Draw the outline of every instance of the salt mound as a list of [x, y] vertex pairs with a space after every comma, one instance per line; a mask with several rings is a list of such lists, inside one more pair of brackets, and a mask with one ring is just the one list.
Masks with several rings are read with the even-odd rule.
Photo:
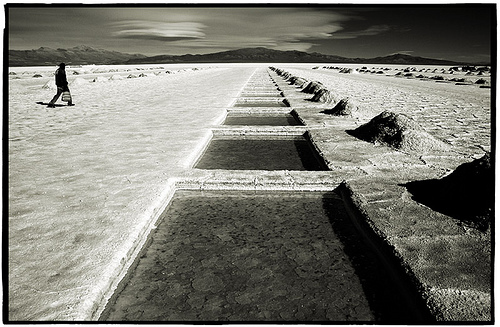
[[313, 82], [309, 82], [306, 86], [301, 92], [313, 94], [323, 88], [323, 84], [322, 86], [321, 82], [311, 81]]
[[126, 77], [124, 77], [120, 75], [114, 74], [116, 75], [112, 75], [109, 79], [110, 80], [122, 80]]
[[106, 82], [107, 80], [108, 79], [103, 76], [98, 76], [96, 77], [91, 81], [94, 82], [98, 83], [102, 82]]
[[445, 150], [448, 146], [446, 144], [424, 131], [422, 127], [415, 121], [409, 117], [403, 114], [396, 114], [388, 111], [384, 111], [365, 124], [360, 126], [355, 130], [348, 132], [352, 135], [360, 139], [377, 144], [384, 144], [402, 151], [409, 152], [425, 152], [431, 150]]
[[311, 100], [312, 101], [317, 102], [330, 103], [335, 102], [338, 100], [336, 95], [332, 92], [324, 88], [322, 88], [316, 92]]
[[449, 175], [440, 179], [435, 179], [409, 182], [404, 185], [413, 196], [413, 199], [435, 210], [459, 220], [472, 227], [480, 230], [485, 231], [489, 228], [493, 214], [493, 209], [495, 201], [494, 173], [490, 157], [490, 153], [486, 153], [484, 156], [471, 162], [465, 163], [459, 166]]
[[289, 80], [288, 78], [289, 83], [294, 85], [298, 85], [299, 87], [303, 87], [308, 81], [305, 79], [300, 77], [294, 76], [292, 76]]
[[324, 110], [323, 113], [327, 114], [331, 114], [337, 116], [352, 116], [354, 112], [358, 111], [359, 109], [357, 105], [349, 98], [346, 98], [342, 99], [331, 109]]
[[308, 82], [308, 80], [299, 77], [295, 80], [294, 84], [299, 86], [300, 87], [304, 87]]
[[341, 69], [340, 69], [339, 73], [349, 74], [353, 73], [353, 69], [349, 68], [343, 68]]

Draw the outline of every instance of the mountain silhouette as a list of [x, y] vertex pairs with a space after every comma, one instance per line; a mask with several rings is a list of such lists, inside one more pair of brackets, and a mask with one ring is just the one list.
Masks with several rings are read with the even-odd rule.
[[168, 63], [189, 62], [212, 63], [252, 63], [273, 62], [271, 63], [288, 62], [304, 63], [311, 62], [347, 62], [351, 59], [333, 55], [326, 55], [318, 53], [310, 53], [298, 51], [282, 51], [269, 49], [261, 47], [255, 48], [246, 48], [221, 52], [199, 55], [193, 55], [189, 54], [176, 56], [162, 55], [143, 58], [131, 59], [127, 63]]
[[115, 51], [111, 51], [100, 49], [96, 49], [85, 45], [82, 45], [67, 49], [55, 49], [47, 47], [42, 47], [32, 50], [9, 50], [9, 67], [20, 66], [44, 66], [48, 65], [53, 66], [63, 62], [74, 65], [91, 64], [113, 64], [128, 61], [126, 60], [144, 58], [147, 56], [136, 54], [128, 54]]
[[348, 58], [335, 55], [327, 55], [315, 52], [311, 53], [293, 50], [289, 51], [272, 50], [263, 47], [251, 48], [245, 48], [214, 53], [204, 54], [167, 55], [147, 56], [139, 54], [130, 54], [94, 48], [82, 45], [68, 49], [55, 49], [44, 47], [34, 50], [9, 50], [9, 66], [32, 66], [55, 65], [61, 62], [72, 65], [93, 64], [158, 64], [181, 63], [331, 63], [388, 64], [398, 64], [417, 65], [421, 64], [432, 65], [450, 65], [471, 64], [437, 59], [419, 57], [402, 54], [394, 54], [387, 56], [371, 58]]
[[398, 54], [394, 54], [382, 57], [378, 57], [365, 60], [366, 63], [392, 64], [424, 64], [431, 65], [435, 64], [442, 65], [450, 65], [459, 64], [461, 63], [451, 61], [436, 59], [426, 58], [397, 53]]

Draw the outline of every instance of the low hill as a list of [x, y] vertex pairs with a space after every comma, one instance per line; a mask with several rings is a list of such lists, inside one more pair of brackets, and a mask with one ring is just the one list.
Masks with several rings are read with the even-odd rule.
[[247, 48], [200, 55], [193, 55], [189, 54], [176, 56], [163, 55], [144, 58], [131, 59], [127, 63], [180, 63], [189, 62], [212, 63], [221, 63], [225, 62], [234, 63], [250, 63], [254, 62], [259, 63], [263, 62], [276, 63], [284, 63], [288, 62], [299, 63], [308, 63], [347, 62], [351, 62], [351, 59], [333, 55], [326, 55], [318, 53], [310, 53], [298, 51], [281, 51], [260, 47], [256, 48]]
[[369, 58], [350, 58], [333, 55], [327, 55], [315, 52], [310, 53], [299, 51], [280, 51], [259, 47], [257, 48], [245, 48], [241, 49], [201, 55], [191, 55], [191, 54], [175, 56], [167, 55], [162, 55], [143, 58], [135, 58], [126, 62], [132, 64], [146, 63], [150, 64], [161, 63], [184, 63], [188, 62], [209, 63], [263, 63], [328, 63], [393, 64], [401, 64], [416, 65], [420, 64], [433, 65], [459, 65], [465, 63], [428, 58], [424, 58], [401, 54], [396, 54], [383, 57]]
[[20, 66], [35, 66], [56, 65], [61, 62], [72, 65], [91, 64], [112, 64], [121, 63], [131, 59], [135, 59], [146, 58], [146, 56], [138, 54], [128, 54], [115, 51], [111, 51], [100, 49], [96, 49], [86, 46], [79, 46], [68, 49], [56, 49], [45, 47], [40, 47], [39, 49], [29, 50], [9, 50], [9, 67]]
[[381, 57], [377, 57], [369, 59], [365, 59], [364, 63], [383, 64], [402, 64], [423, 65], [455, 65], [461, 63], [450, 61], [437, 59], [425, 58], [421, 57], [402, 54], [397, 53], [392, 55]]

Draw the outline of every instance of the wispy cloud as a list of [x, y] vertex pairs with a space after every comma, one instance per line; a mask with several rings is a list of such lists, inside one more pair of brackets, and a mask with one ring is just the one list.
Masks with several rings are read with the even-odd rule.
[[401, 51], [397, 51], [389, 54], [390, 55], [402, 54], [406, 55], [410, 55], [415, 52], [411, 50], [399, 50]]
[[113, 34], [114, 36], [126, 38], [137, 39], [158, 40], [163, 41], [185, 39], [198, 39], [203, 38], [206, 36], [203, 30], [206, 26], [204, 24], [197, 22], [163, 22], [141, 21], [124, 21], [112, 24], [112, 25], [116, 30]]
[[204, 49], [209, 49], [212, 51], [222, 51], [240, 49], [240, 48], [263, 47], [278, 50], [288, 51], [289, 50], [306, 51], [316, 44], [302, 41], [300, 42], [288, 42], [281, 40], [277, 40], [273, 38], [261, 37], [245, 37], [244, 39], [240, 37], [218, 38], [211, 38], [192, 40], [180, 40], [168, 43], [172, 47], [188, 49], [189, 52], [196, 51], [200, 51]]
[[331, 38], [334, 39], [351, 39], [366, 36], [371, 36], [380, 34], [386, 32], [390, 30], [390, 27], [387, 25], [375, 25], [366, 29], [357, 31], [353, 31], [336, 33], [332, 34]]
[[307, 8], [298, 9], [294, 8], [234, 8], [218, 9], [212, 8], [188, 10], [181, 8], [163, 12], [161, 18], [158, 13], [146, 12], [156, 19], [124, 20], [109, 24], [115, 37], [139, 40], [152, 40], [168, 42], [168, 48], [181, 52], [188, 50], [192, 52], [203, 52], [207, 49], [216, 50], [226, 50], [247, 47], [266, 47], [281, 50], [295, 50], [306, 51], [316, 44], [314, 40], [318, 40], [331, 38], [344, 28], [341, 23], [352, 19], [344, 14]]
[[287, 51], [295, 50], [298, 51], [306, 51], [310, 49], [310, 48], [316, 44], [312, 43], [305, 42], [295, 43], [291, 43], [293, 42], [287, 43], [284, 42], [272, 48], [276, 50]]
[[306, 8], [230, 8], [220, 9], [212, 8], [188, 10], [184, 8], [176, 8], [172, 10], [157, 12], [138, 12], [143, 16], [139, 19], [132, 20], [124, 18], [110, 25], [114, 37], [132, 39], [139, 41], [154, 41], [169, 42], [164, 44], [156, 43], [158, 49], [163, 48], [180, 53], [203, 53], [209, 51], [219, 51], [249, 47], [265, 47], [278, 50], [290, 50], [307, 51], [322, 41], [330, 39], [350, 39], [375, 35], [389, 31], [390, 27], [386, 25], [374, 25], [363, 30], [353, 31], [345, 31], [345, 26], [351, 21], [360, 19], [344, 12]]
[[264, 24], [254, 24], [246, 28], [254, 36], [266, 37], [275, 43], [272, 48], [279, 50], [296, 50], [305, 51], [311, 48], [316, 40], [332, 38], [330, 37], [343, 29], [342, 22], [349, 20], [347, 16], [330, 12], [324, 12], [317, 10], [306, 9], [302, 10], [293, 9], [295, 10], [282, 10], [278, 12], [263, 12], [260, 16]]

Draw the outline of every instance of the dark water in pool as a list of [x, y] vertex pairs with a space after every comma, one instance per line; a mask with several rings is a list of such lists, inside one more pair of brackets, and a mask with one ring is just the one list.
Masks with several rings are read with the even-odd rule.
[[248, 100], [250, 101], [241, 102], [237, 102], [232, 106], [235, 107], [289, 107], [289, 103], [282, 101], [254, 101]]
[[100, 320], [117, 321], [277, 321], [303, 321], [366, 322], [375, 321], [394, 324], [422, 324], [431, 322], [426, 311], [416, 308], [406, 298], [409, 293], [402, 292], [392, 274], [385, 267], [370, 242], [366, 242], [350, 219], [342, 200], [333, 192], [307, 192], [177, 191], [172, 201], [161, 217], [147, 244], [101, 316]]
[[242, 97], [282, 97], [284, 96], [280, 93], [274, 92], [245, 92], [240, 95]]
[[247, 85], [243, 90], [243, 92], [252, 92], [256, 91], [265, 92], [273, 92], [280, 91], [279, 87], [278, 87], [274, 85]]
[[262, 139], [253, 138], [235, 139], [213, 139], [208, 146], [195, 168], [204, 169], [254, 170], [307, 170], [311, 171], [328, 170], [324, 163], [317, 159], [317, 156], [307, 140], [300, 138]]
[[130, 276], [127, 284], [110, 307], [108, 320], [123, 321], [184, 321], [370, 321], [375, 319], [358, 278], [329, 222], [329, 215], [345, 215], [342, 203], [337, 197], [326, 198], [330, 205], [327, 212], [324, 205], [325, 198], [323, 194], [303, 193], [272, 193], [250, 194], [238, 193], [234, 196], [212, 194], [207, 196], [200, 192], [183, 192], [178, 193], [165, 213], [167, 215], [154, 232], [149, 246], [142, 255], [137, 267]]
[[296, 126], [303, 125], [292, 116], [282, 115], [284, 116], [228, 116], [224, 122], [224, 125], [232, 125], [261, 126]]

